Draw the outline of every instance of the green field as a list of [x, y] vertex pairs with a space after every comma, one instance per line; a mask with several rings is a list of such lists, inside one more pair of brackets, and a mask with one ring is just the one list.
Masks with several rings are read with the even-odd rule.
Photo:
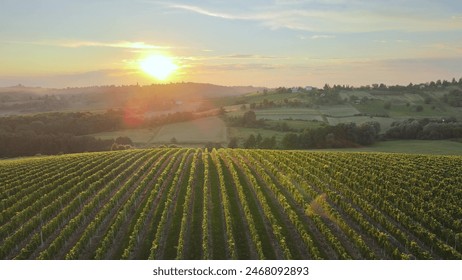
[[[462, 118], [462, 110], [459, 108], [452, 107], [444, 103], [440, 100], [443, 94], [444, 93], [423, 93], [419, 94], [412, 94], [408, 93], [371, 95], [368, 97], [373, 99], [364, 103], [356, 104], [352, 104], [358, 111], [364, 114], [375, 115], [387, 115], [393, 118], [405, 119], [412, 118], [438, 118], [452, 116], [458, 118]], [[432, 97], [431, 103], [427, 104], [424, 101], [426, 97]], [[354, 95], [359, 97], [360, 95], [353, 93], [348, 94], [344, 92], [342, 96], [349, 96]], [[415, 107], [419, 105], [423, 107], [423, 111], [417, 111]], [[384, 107], [386, 103], [390, 103], [391, 105], [389, 109], [385, 109]]]
[[98, 153], [88, 153], [37, 158], [0, 161], [0, 198], [1, 204], [0, 227], [0, 259], [276, 259], [449, 259], [462, 260], [461, 228], [462, 210], [462, 156], [434, 156], [376, 153], [356, 153], [222, 149], [214, 150], [165, 148], [161, 149], [143, 149]]
[[319, 106], [319, 112], [324, 115], [328, 116], [337, 117], [348, 117], [353, 116], [360, 113], [356, 108], [349, 104], [345, 104], [343, 105], [339, 105], [323, 106]]
[[144, 147], [149, 146], [155, 136], [160, 128], [141, 128], [139, 129], [128, 129], [109, 132], [105, 132], [89, 135], [96, 138], [105, 139], [115, 139], [119, 137], [129, 137], [137, 147]]
[[164, 125], [160, 127], [150, 128], [130, 129], [108, 132], [99, 133], [90, 135], [97, 138], [106, 139], [115, 139], [118, 137], [129, 137], [137, 147], [151, 147], [160, 144], [170, 144], [172, 139], [175, 138], [178, 144], [204, 144], [209, 142], [224, 143], [228, 143], [227, 134], [227, 130], [223, 121], [217, 117], [210, 117], [190, 121]]
[[325, 123], [324, 122], [316, 121], [294, 120], [268, 120], [264, 122], [266, 123], [265, 124], [271, 127], [275, 127], [275, 126], [284, 124], [285, 123], [290, 129], [294, 129], [300, 131], [300, 130], [318, 128], [323, 125], [325, 125]]
[[271, 101], [276, 103], [280, 103], [284, 102], [285, 99], [292, 100], [290, 99], [295, 99], [300, 100], [301, 96], [300, 94], [296, 93], [284, 93], [286, 94], [270, 93], [266, 94], [260, 93], [254, 93], [252, 94], [248, 94], [241, 98], [243, 101], [244, 99], [246, 103], [260, 103], [264, 101], [264, 100]]
[[287, 108], [273, 108], [269, 109], [255, 110], [256, 115], [257, 119], [278, 120], [285, 120], [289, 119], [298, 120], [312, 120], [323, 121], [323, 117], [318, 109], [306, 108]]
[[151, 143], [160, 144], [171, 143], [172, 138], [175, 138], [178, 143], [205, 143], [209, 142], [222, 143], [227, 143], [228, 140], [227, 135], [227, 131], [224, 121], [217, 117], [210, 117], [190, 121], [165, 125], [158, 131], [151, 141]]
[[346, 105], [318, 106], [315, 108], [302, 107], [296, 108], [288, 108], [286, 107], [255, 110], [258, 119], [279, 120], [285, 120], [289, 119], [298, 120], [310, 120], [325, 121], [323, 116], [342, 117], [348, 117], [353, 116], [360, 113], [357, 109], [347, 103]]

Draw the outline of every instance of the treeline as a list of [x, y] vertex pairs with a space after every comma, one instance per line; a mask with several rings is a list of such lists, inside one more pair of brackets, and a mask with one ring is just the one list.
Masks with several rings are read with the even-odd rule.
[[353, 90], [364, 90], [368, 91], [373, 90], [385, 91], [394, 92], [404, 92], [402, 91], [411, 92], [418, 92], [424, 89], [427, 90], [433, 90], [450, 87], [451, 86], [462, 86], [462, 78], [457, 79], [453, 77], [451, 81], [445, 80], [438, 80], [425, 83], [416, 84], [410, 83], [407, 85], [386, 85], [382, 83], [378, 84], [379, 83], [357, 87], [355, 87], [334, 85], [332, 88], [334, 89]]
[[131, 140], [122, 138], [106, 140], [102, 140], [88, 135], [103, 132], [114, 131], [127, 128], [144, 128], [159, 126], [167, 124], [191, 120], [202, 116], [189, 112], [177, 112], [149, 118], [144, 117], [144, 115], [128, 110], [111, 110], [101, 114], [86, 112], [57, 112], [32, 115], [9, 116], [0, 118], [0, 157], [32, 156], [38, 154], [50, 155], [64, 153], [71, 153], [126, 149], [132, 146]]
[[242, 127], [255, 128], [262, 127], [265, 125], [264, 120], [257, 120], [256, 113], [252, 110], [248, 111], [247, 111], [241, 116], [236, 116], [226, 117], [225, 120], [228, 124], [230, 126]]
[[308, 149], [331, 148], [339, 148], [354, 147], [373, 144], [378, 138], [380, 130], [380, 124], [377, 122], [369, 122], [358, 125], [354, 123], [344, 123], [333, 126], [325, 126], [313, 129], [308, 129], [299, 134], [295, 133], [290, 133], [285, 135], [281, 142], [281, 148], [286, 149]]
[[260, 134], [256, 136], [252, 134], [245, 139], [239, 144], [237, 139], [232, 139], [227, 147], [232, 148], [240, 147], [245, 148], [274, 149], [313, 149], [336, 148], [345, 148], [371, 145], [380, 140], [406, 139], [411, 140], [432, 140], [455, 139], [462, 138], [462, 122], [457, 122], [456, 118], [445, 118], [440, 120], [420, 119], [419, 120], [411, 119], [393, 123], [390, 129], [383, 134], [379, 134], [381, 125], [377, 122], [370, 122], [357, 125], [354, 123], [346, 123], [333, 126], [324, 126], [313, 129], [307, 129], [300, 133], [288, 133], [283, 137], [281, 141], [277, 142], [275, 137], [267, 137], [263, 138]]
[[26, 132], [41, 135], [59, 134], [84, 135], [107, 131], [113, 131], [123, 127], [125, 113], [121, 110], [109, 110], [102, 114], [96, 114], [88, 112], [62, 112], [44, 113], [33, 115], [24, 115], [4, 117], [0, 118], [0, 133], [15, 133]]
[[241, 146], [237, 138], [233, 137], [230, 141], [228, 145], [228, 148], [237, 148], [241, 147], [246, 149], [276, 149], [278, 148], [276, 138], [275, 136], [269, 137], [263, 137], [259, 132], [256, 137], [254, 134], [248, 135], [250, 136], [246, 139], [245, 139]]
[[110, 150], [114, 140], [103, 140], [84, 135], [106, 131], [110, 131], [115, 130], [121, 127], [123, 122], [123, 112], [110, 110], [103, 114], [96, 114], [79, 112], [71, 113], [46, 113], [34, 115], [11, 116], [0, 118], [0, 157], [6, 157], [29, 156], [38, 154], [49, 155], [64, 153], [72, 153]]
[[7, 157], [30, 156], [39, 154], [44, 155], [53, 155], [65, 153], [74, 153], [100, 151], [110, 150], [111, 146], [114, 142], [114, 139], [107, 140], [103, 140], [88, 136], [77, 136], [70, 134], [45, 134], [39, 135], [32, 133], [23, 131], [16, 133], [0, 133], [0, 157]]
[[380, 125], [378, 122], [370, 122], [359, 125], [352, 123], [346, 123], [333, 126], [324, 126], [317, 128], [307, 129], [300, 133], [287, 133], [279, 143], [275, 137], [263, 137], [259, 134], [250, 134], [240, 146], [236, 138], [232, 138], [228, 146], [230, 148], [235, 148], [239, 147], [251, 149], [255, 148], [262, 149], [311, 149], [334, 148], [340, 148], [355, 147], [374, 144], [379, 139]]
[[462, 122], [457, 122], [456, 118], [444, 118], [440, 120], [420, 119], [419, 120], [411, 119], [399, 122], [394, 122], [389, 130], [383, 135], [388, 139], [411, 139], [432, 140], [436, 140], [456, 138], [462, 138]]

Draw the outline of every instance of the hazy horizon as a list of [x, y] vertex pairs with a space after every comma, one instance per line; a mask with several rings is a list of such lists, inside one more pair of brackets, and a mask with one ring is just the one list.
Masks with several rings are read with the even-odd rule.
[[[55, 88], [109, 85], [149, 84], [176, 82], [208, 83], [227, 86], [313, 86], [322, 87], [325, 83], [357, 86], [383, 83], [388, 85], [418, 83], [462, 77], [462, 1], [398, 0], [385, 1], [339, 0], [233, 1], [196, 1], [102, 0], [90, 1], [46, 0], [40, 1], [4, 0], [0, 14], [0, 62], [0, 87], [23, 85]], [[158, 74], [159, 67], [169, 71]]]

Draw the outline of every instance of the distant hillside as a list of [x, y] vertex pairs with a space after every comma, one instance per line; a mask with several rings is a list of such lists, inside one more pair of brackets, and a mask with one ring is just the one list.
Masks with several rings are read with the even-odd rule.
[[208, 84], [194, 83], [173, 83], [169, 84], [156, 84], [144, 86], [135, 85], [123, 86], [106, 86], [52, 89], [45, 88], [27, 87], [20, 85], [12, 87], [0, 88], [0, 114], [15, 114], [39, 112], [69, 110], [104, 110], [116, 107], [130, 107], [136, 109], [142, 106], [144, 111], [172, 109], [170, 105], [201, 101], [206, 98], [214, 98], [232, 96], [238, 96], [247, 93], [261, 91], [263, 88], [235, 86], [237, 87], [231, 87]]
[[201, 83], [171, 83], [169, 84], [156, 84], [141, 86], [137, 85], [117, 86], [110, 85], [106, 86], [59, 88], [61, 89], [51, 88], [29, 87], [20, 85], [9, 87], [0, 87], [0, 97], [8, 96], [10, 94], [31, 96], [31, 94], [40, 95], [67, 94], [112, 94], [123, 93], [136, 94], [147, 93], [174, 96], [175, 97], [188, 97], [201, 98], [205, 97], [209, 98], [237, 95], [264, 90], [260, 87], [246, 86], [224, 86]]

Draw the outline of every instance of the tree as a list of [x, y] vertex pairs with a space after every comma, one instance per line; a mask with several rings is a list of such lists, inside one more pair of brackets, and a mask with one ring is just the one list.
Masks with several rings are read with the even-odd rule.
[[256, 147], [260, 147], [261, 143], [263, 139], [261, 134], [259, 133], [258, 132], [256, 139]]
[[254, 111], [250, 110], [250, 111], [245, 112], [243, 116], [243, 125], [249, 127], [253, 126], [256, 122], [256, 115]]
[[124, 136], [120, 136], [115, 139], [115, 143], [119, 144], [120, 145], [131, 145], [132, 147], [133, 143], [132, 140], [128, 137]]
[[252, 133], [246, 140], [244, 143], [244, 148], [249, 149], [256, 148], [256, 139], [254, 135]]
[[325, 138], [326, 146], [329, 147], [335, 147], [335, 137], [334, 133], [328, 133]]
[[281, 122], [283, 123], [277, 123], [276, 125], [276, 129], [284, 132], [289, 131], [290, 131], [290, 128], [286, 122]]
[[[358, 143], [362, 145], [370, 145], [374, 143], [377, 137], [380, 126], [377, 122], [373, 123], [364, 123], [358, 126]], [[376, 124], [378, 124], [378, 129], [376, 125]]]
[[236, 137], [232, 137], [230, 140], [230, 142], [228, 144], [228, 148], [238, 148], [238, 139]]
[[282, 147], [285, 149], [295, 149], [299, 148], [298, 141], [298, 135], [294, 133], [287, 133], [282, 140]]
[[357, 101], [359, 98], [355, 95], [351, 95], [349, 98], [350, 102], [354, 102], [353, 103]]
[[276, 147], [276, 140], [275, 136], [270, 137], [272, 138], [266, 137], [261, 141], [260, 148], [265, 149], [275, 149]]
[[114, 143], [113, 144], [111, 147], [111, 151], [123, 150], [127, 150], [133, 148], [129, 145], [126, 145]]

